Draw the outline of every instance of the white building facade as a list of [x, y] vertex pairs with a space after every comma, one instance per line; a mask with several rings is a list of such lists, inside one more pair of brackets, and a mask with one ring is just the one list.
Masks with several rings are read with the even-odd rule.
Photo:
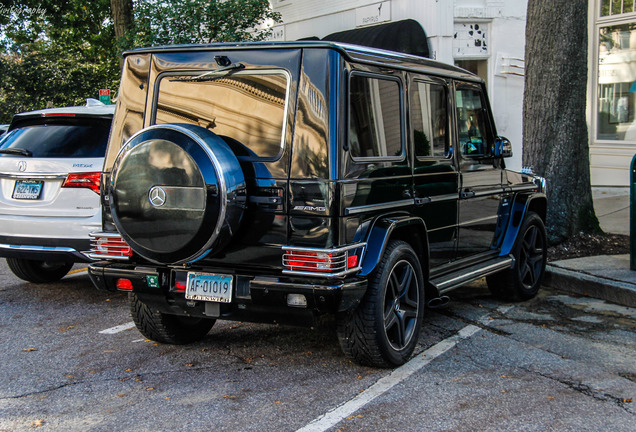
[[632, 0], [590, 0], [589, 17], [588, 120], [590, 138], [591, 184], [601, 186], [626, 186], [630, 184], [631, 161], [636, 151], [636, 3]]
[[281, 13], [283, 24], [274, 27], [274, 40], [286, 40], [290, 41], [311, 37], [321, 38], [336, 32], [409, 19], [417, 20], [426, 32], [431, 48], [431, 57], [443, 62], [457, 65], [473, 71], [486, 80], [489, 96], [494, 113], [498, 134], [506, 137], [513, 143], [513, 157], [507, 161], [507, 167], [521, 170], [522, 117], [524, 74], [525, 25], [527, 0], [321, 0], [272, 0], [273, 9]]

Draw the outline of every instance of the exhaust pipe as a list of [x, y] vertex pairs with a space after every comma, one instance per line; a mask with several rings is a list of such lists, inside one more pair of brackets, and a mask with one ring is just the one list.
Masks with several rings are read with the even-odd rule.
[[441, 297], [434, 298], [427, 302], [427, 307], [431, 309], [435, 309], [444, 307], [448, 305], [451, 299], [447, 296], [439, 296]]

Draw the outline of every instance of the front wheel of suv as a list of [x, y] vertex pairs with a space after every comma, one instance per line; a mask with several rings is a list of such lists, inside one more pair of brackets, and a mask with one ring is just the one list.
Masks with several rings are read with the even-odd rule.
[[508, 300], [518, 301], [527, 300], [534, 297], [539, 291], [545, 270], [547, 259], [547, 238], [544, 224], [539, 215], [530, 211], [526, 216], [519, 231], [518, 236], [512, 251], [515, 261], [513, 267], [502, 272], [487, 276], [487, 283], [490, 290], [497, 297]]
[[59, 262], [36, 260], [17, 258], [6, 258], [8, 266], [13, 273], [19, 278], [32, 283], [45, 283], [56, 282], [65, 276], [73, 266], [73, 262]]
[[425, 299], [423, 278], [419, 259], [410, 245], [403, 241], [392, 241], [388, 246], [369, 283], [367, 291], [359, 306], [355, 310], [345, 313], [338, 317], [338, 336], [342, 349], [348, 357], [362, 364], [379, 367], [394, 367], [404, 364], [410, 357], [417, 343], [424, 313]]
[[180, 345], [191, 343], [200, 340], [206, 336], [215, 323], [215, 319], [204, 318], [186, 317], [167, 314], [154, 310], [140, 300], [134, 293], [129, 293], [129, 300], [132, 318], [139, 332], [149, 339], [162, 343]]

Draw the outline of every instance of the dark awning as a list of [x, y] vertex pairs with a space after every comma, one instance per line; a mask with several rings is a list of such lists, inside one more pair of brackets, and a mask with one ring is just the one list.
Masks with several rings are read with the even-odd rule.
[[430, 58], [430, 50], [426, 34], [421, 25], [417, 21], [410, 19], [339, 32], [325, 36], [322, 40], [327, 41], [347, 43], [388, 50], [410, 54]]

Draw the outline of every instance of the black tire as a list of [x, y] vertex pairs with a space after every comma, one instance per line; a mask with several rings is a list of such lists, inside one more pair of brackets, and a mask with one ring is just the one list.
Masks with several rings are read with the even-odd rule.
[[13, 273], [19, 278], [32, 283], [48, 283], [58, 281], [66, 275], [73, 266], [73, 262], [63, 262], [25, 259], [19, 258], [6, 258], [8, 266]]
[[359, 306], [354, 310], [338, 316], [338, 336], [341, 347], [346, 356], [361, 364], [378, 367], [394, 367], [404, 364], [411, 356], [418, 340], [425, 309], [425, 293], [421, 267], [418, 257], [408, 243], [396, 240], [389, 243], [380, 263], [369, 281], [368, 289]]
[[522, 224], [516, 241], [512, 251], [515, 261], [514, 266], [502, 272], [488, 276], [487, 281], [490, 291], [496, 296], [503, 299], [517, 301], [527, 300], [536, 296], [541, 286], [547, 260], [547, 238], [544, 224], [539, 215], [533, 212], [528, 212]]
[[215, 319], [178, 316], [163, 313], [152, 309], [140, 300], [134, 293], [129, 293], [129, 300], [132, 318], [138, 330], [147, 338], [157, 342], [169, 344], [181, 345], [195, 342], [204, 338], [213, 326], [215, 322]]

